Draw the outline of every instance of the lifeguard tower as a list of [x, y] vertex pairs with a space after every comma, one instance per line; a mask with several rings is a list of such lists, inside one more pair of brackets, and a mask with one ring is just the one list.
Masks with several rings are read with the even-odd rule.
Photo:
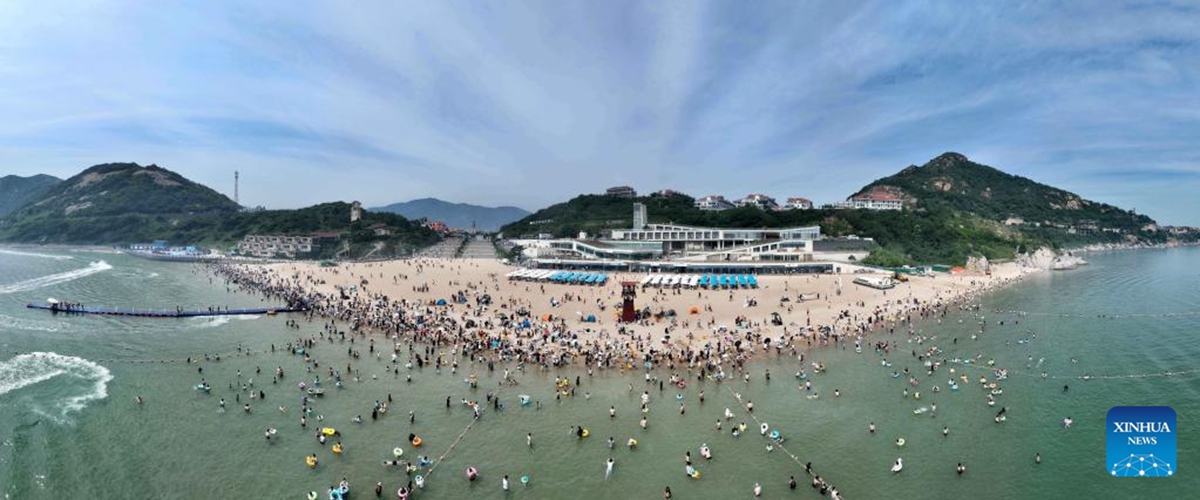
[[636, 295], [637, 282], [629, 281], [621, 282], [622, 291], [623, 307], [620, 318], [620, 322], [629, 323], [636, 321], [636, 311], [634, 303], [634, 299]]

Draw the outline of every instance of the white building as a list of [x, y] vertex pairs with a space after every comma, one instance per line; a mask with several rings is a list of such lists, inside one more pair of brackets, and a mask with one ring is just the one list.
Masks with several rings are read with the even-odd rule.
[[735, 204], [740, 207], [747, 206], [753, 206], [765, 210], [778, 210], [780, 205], [772, 198], [763, 194], [748, 194], [745, 198], [738, 200]]
[[903, 207], [903, 202], [901, 198], [885, 191], [878, 191], [873, 191], [857, 196], [849, 198], [844, 202], [837, 203], [830, 205], [832, 208], [843, 209], [889, 210], [901, 210]]
[[813, 203], [809, 200], [805, 198], [788, 198], [785, 208], [787, 209], [791, 209], [808, 210], [813, 208]]
[[294, 258], [299, 254], [308, 254], [313, 252], [315, 247], [312, 236], [253, 235], [247, 235], [238, 245], [237, 249], [240, 254], [264, 258], [284, 257]]
[[695, 202], [695, 207], [701, 210], [714, 211], [724, 210], [734, 208], [734, 204], [726, 200], [724, 196], [718, 195], [710, 195], [699, 198], [697, 198]]
[[633, 223], [632, 225], [633, 229], [641, 229], [645, 227], [647, 223], [647, 210], [645, 205], [641, 203], [634, 203], [633, 219]]

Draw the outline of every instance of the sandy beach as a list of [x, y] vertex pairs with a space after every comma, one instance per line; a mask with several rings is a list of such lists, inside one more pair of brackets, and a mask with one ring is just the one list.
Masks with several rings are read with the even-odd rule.
[[[489, 259], [437, 259], [425, 258], [321, 267], [314, 263], [280, 263], [261, 265], [282, 281], [298, 284], [313, 292], [336, 296], [341, 289], [347, 298], [385, 297], [432, 304], [444, 299], [450, 315], [463, 320], [481, 320], [525, 308], [535, 320], [549, 316], [585, 341], [603, 339], [623, 328], [623, 333], [661, 345], [668, 335], [673, 348], [697, 349], [739, 326], [763, 338], [777, 339], [802, 335], [815, 342], [823, 341], [815, 332], [824, 327], [844, 338], [878, 328], [891, 328], [913, 319], [911, 315], [937, 310], [1015, 282], [1035, 270], [1009, 262], [993, 266], [991, 275], [974, 273], [916, 276], [886, 292], [851, 283], [855, 275], [759, 275], [759, 289], [724, 290], [639, 288], [636, 306], [640, 309], [649, 307], [656, 317], [633, 324], [622, 324], [616, 321], [621, 299], [619, 282], [640, 280], [645, 274], [617, 273], [603, 286], [509, 281], [504, 274], [519, 268]], [[492, 305], [478, 308], [475, 298], [489, 293]], [[770, 320], [777, 313], [784, 324], [776, 326]], [[461, 294], [470, 300], [459, 304], [453, 299]], [[590, 315], [597, 319], [594, 323], [583, 321]]]

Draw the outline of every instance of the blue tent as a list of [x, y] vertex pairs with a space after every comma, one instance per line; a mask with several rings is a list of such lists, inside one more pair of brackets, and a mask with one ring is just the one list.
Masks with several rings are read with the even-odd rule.
[[756, 278], [753, 276], [747, 276], [749, 285], [752, 287], [757, 287], [758, 285]]
[[439, 306], [443, 306], [447, 305], [447, 304], [446, 300], [442, 299], [438, 299], [435, 304]]
[[587, 322], [592, 323], [596, 322], [596, 317], [593, 315], [588, 315], [585, 320]]

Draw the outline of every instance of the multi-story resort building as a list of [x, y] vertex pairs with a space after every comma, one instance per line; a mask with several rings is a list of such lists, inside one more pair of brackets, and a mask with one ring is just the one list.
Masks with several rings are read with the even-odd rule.
[[734, 208], [735, 205], [727, 200], [724, 196], [718, 195], [709, 195], [695, 199], [695, 207], [701, 210], [716, 211]]

